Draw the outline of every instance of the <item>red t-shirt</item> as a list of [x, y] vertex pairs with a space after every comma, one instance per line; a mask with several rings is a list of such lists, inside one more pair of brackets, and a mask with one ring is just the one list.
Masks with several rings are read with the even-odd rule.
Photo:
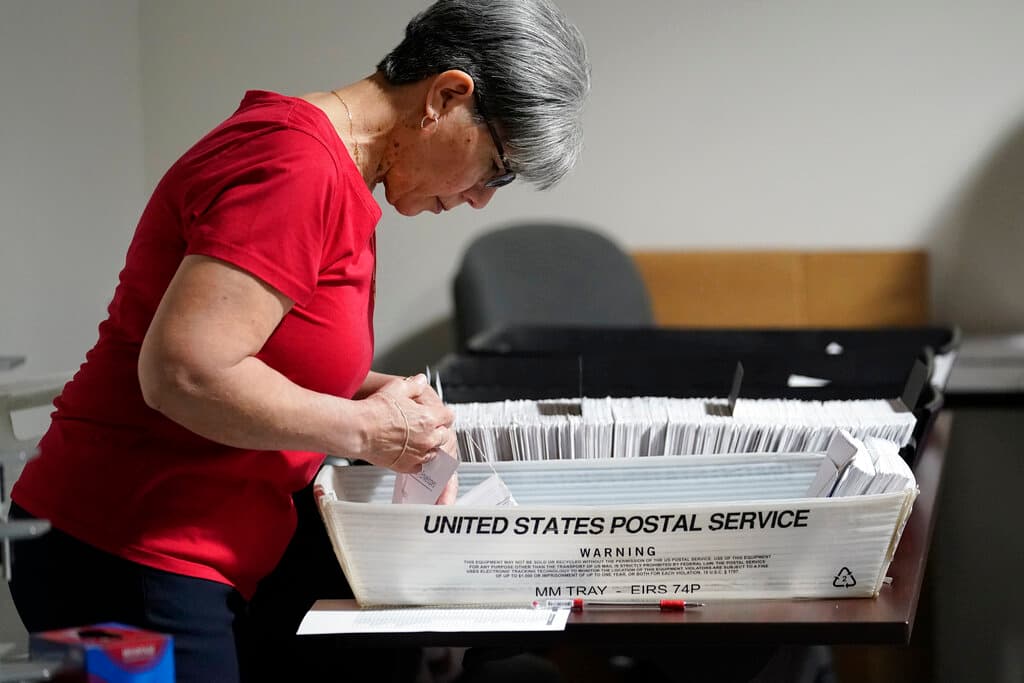
[[325, 113], [304, 100], [263, 92], [249, 92], [233, 115], [189, 150], [160, 181], [139, 222], [96, 346], [56, 402], [52, 425], [40, 444], [40, 456], [28, 464], [13, 491], [13, 499], [33, 515], [51, 520], [54, 526], [95, 547], [147, 566], [235, 585], [246, 597], [276, 564], [294, 531], [295, 515], [290, 495], [310, 482], [325, 456], [312, 452], [247, 450], [225, 446], [198, 436], [145, 405], [136, 374], [140, 347], [162, 295], [185, 255], [200, 254], [231, 262], [296, 302], [257, 356], [299, 385], [320, 392], [351, 398], [365, 380], [373, 354], [372, 321], [375, 262], [374, 232], [381, 212]]

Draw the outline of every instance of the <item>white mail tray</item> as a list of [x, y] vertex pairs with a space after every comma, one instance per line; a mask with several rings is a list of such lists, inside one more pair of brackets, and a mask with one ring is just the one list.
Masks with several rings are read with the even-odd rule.
[[[385, 469], [365, 466], [325, 467], [315, 480], [319, 506], [339, 560], [360, 606], [462, 605], [525, 606], [550, 599], [584, 598], [629, 601], [674, 598], [695, 600], [871, 597], [878, 593], [917, 494], [916, 486], [897, 493], [838, 498], [804, 498], [823, 456], [815, 454], [721, 455], [494, 463], [494, 467], [520, 505], [508, 508], [390, 504], [395, 474]], [[461, 464], [460, 490], [467, 491], [493, 473], [490, 464]]]

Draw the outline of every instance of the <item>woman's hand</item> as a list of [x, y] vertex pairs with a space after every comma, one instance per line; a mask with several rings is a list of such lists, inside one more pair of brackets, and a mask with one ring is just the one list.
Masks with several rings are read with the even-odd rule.
[[457, 441], [451, 426], [454, 416], [451, 410], [442, 404], [430, 387], [423, 375], [402, 379], [396, 378], [387, 382], [364, 400], [372, 416], [367, 442], [367, 451], [360, 456], [363, 460], [404, 473], [415, 473], [420, 471], [422, 464], [436, 457], [439, 448], [457, 458]]

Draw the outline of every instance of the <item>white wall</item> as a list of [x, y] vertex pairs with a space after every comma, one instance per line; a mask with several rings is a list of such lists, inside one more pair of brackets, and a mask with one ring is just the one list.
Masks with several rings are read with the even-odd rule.
[[[145, 200], [139, 41], [137, 0], [106, 0], [102, 2], [67, 2], [63, 0], [1, 0], [0, 5], [0, 355], [27, 355], [27, 363], [16, 371], [0, 373], [0, 384], [23, 377], [76, 369], [93, 343], [124, 259], [125, 248]], [[6, 585], [0, 579], [0, 643], [15, 642], [23, 649], [25, 636], [9, 598]], [[48, 421], [45, 408], [17, 418], [14, 425], [22, 437], [39, 433]]]
[[[991, 0], [974, 3], [873, 0], [855, 3], [644, 0], [628, 3], [587, 0], [562, 0], [561, 5], [585, 33], [593, 59], [594, 89], [586, 117], [587, 152], [578, 172], [548, 195], [515, 186], [501, 192], [484, 213], [464, 208], [450, 216], [403, 219], [386, 207], [379, 234], [381, 264], [377, 314], [378, 348], [383, 351], [449, 313], [449, 282], [466, 241], [491, 225], [525, 217], [565, 217], [603, 227], [628, 247], [705, 248], [891, 248], [936, 245], [936, 317], [984, 330], [1024, 326], [1024, 306], [999, 292], [1020, 288], [1012, 257], [1024, 253], [1019, 229], [1024, 181], [1024, 85], [1019, 66], [1024, 62], [1024, 4]], [[293, 93], [343, 84], [363, 76], [398, 39], [407, 17], [426, 3], [410, 0], [358, 3], [325, 0], [286, 4], [271, 0], [189, 0], [170, 3], [142, 0], [143, 63], [149, 184], [195, 139], [232, 110], [245, 88], [258, 87]]]
[[[380, 228], [378, 346], [382, 353], [447, 316], [450, 308], [449, 282], [467, 240], [490, 226], [521, 218], [562, 217], [599, 225], [629, 247], [702, 248], [879, 248], [924, 246], [934, 247], [936, 318], [986, 330], [1024, 327], [1024, 308], [1016, 299], [1024, 279], [1015, 259], [1023, 251], [1024, 163], [1024, 45], [1016, 31], [1024, 22], [1024, 5], [1011, 1], [955, 2], [689, 2], [646, 0], [630, 3], [563, 0], [562, 5], [588, 38], [594, 66], [594, 90], [586, 116], [588, 147], [578, 172], [549, 194], [514, 186], [500, 192], [487, 211], [403, 219], [386, 208]], [[295, 93], [342, 84], [363, 76], [400, 37], [406, 19], [426, 3], [411, 0], [357, 3], [322, 0], [282, 3], [272, 0], [142, 0], [110, 0], [82, 3], [6, 0], [0, 6], [0, 199], [3, 241], [0, 250], [0, 353], [28, 353], [24, 375], [73, 368], [91, 344], [142, 203], [161, 173], [189, 144], [233, 110], [246, 87]]]
[[106, 0], [102, 2], [66, 2], [59, 0], [4, 0], [0, 5], [0, 355], [27, 355], [28, 361], [18, 372], [0, 374], [0, 382], [21, 376], [76, 369], [95, 340], [97, 325], [105, 314], [127, 246], [145, 199], [137, 0]]

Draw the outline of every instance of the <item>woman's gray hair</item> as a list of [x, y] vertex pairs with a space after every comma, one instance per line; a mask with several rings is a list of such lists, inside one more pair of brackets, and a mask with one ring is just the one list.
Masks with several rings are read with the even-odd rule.
[[510, 167], [517, 173], [543, 190], [555, 185], [576, 163], [582, 147], [581, 118], [583, 103], [590, 89], [590, 67], [582, 35], [550, 0], [439, 0], [409, 22], [404, 40], [377, 65], [389, 82], [398, 85], [412, 83], [454, 68], [470, 74], [489, 118], [501, 126]]

